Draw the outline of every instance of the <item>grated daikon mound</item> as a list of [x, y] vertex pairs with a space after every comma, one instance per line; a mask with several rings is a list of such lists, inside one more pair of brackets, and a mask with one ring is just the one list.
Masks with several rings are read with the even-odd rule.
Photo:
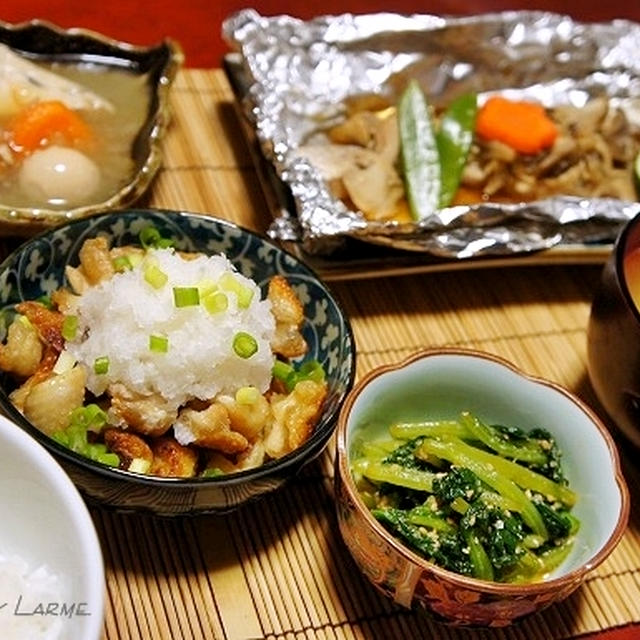
[[[150, 250], [142, 263], [90, 288], [80, 297], [77, 309], [78, 329], [75, 340], [67, 342], [67, 351], [80, 363], [84, 364], [88, 373], [87, 388], [95, 395], [101, 395], [111, 383], [121, 382], [129, 389], [144, 394], [156, 392], [177, 406], [195, 398], [207, 400], [219, 393], [234, 393], [240, 387], [252, 385], [264, 393], [269, 387], [274, 359], [270, 345], [275, 328], [270, 301], [260, 299], [261, 292], [256, 283], [238, 273], [226, 257], [200, 255], [192, 259], [185, 259], [171, 249]], [[247, 309], [238, 308], [236, 293], [228, 292], [228, 310], [212, 314], [201, 305], [176, 308], [174, 304], [173, 287], [193, 287], [204, 281], [218, 282], [223, 273], [230, 273], [254, 294]], [[234, 335], [240, 331], [248, 333], [257, 341], [258, 351], [247, 359], [237, 356], [232, 347]], [[168, 276], [168, 282], [158, 290], [147, 283], [143, 277], [150, 259]], [[150, 334], [166, 336], [168, 340], [168, 353], [153, 352], [149, 346]], [[107, 356], [109, 367], [107, 374], [95, 374], [94, 360]]]

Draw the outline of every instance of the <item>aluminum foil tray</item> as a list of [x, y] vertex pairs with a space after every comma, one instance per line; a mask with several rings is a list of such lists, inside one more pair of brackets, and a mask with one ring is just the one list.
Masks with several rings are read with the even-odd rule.
[[483, 93], [507, 90], [535, 99], [548, 106], [565, 102], [583, 104], [590, 96], [605, 93], [640, 124], [640, 25], [624, 20], [593, 24], [579, 23], [566, 16], [541, 11], [514, 11], [466, 17], [385, 14], [322, 16], [306, 22], [289, 16], [265, 17], [248, 8], [226, 18], [222, 34], [235, 53], [229, 56], [228, 64], [239, 101], [261, 153], [284, 190], [286, 206], [281, 206], [268, 233], [275, 239], [296, 244], [302, 251], [323, 261], [344, 252], [345, 243], [353, 242], [390, 249], [396, 253], [417, 252], [424, 258], [442, 261], [565, 251], [563, 258], [583, 255], [593, 248], [598, 255], [606, 254], [623, 223], [640, 212], [640, 203], [607, 198], [558, 197], [522, 204], [487, 203], [442, 209], [418, 223], [375, 222], [348, 208], [332, 194], [315, 167], [295, 152], [315, 130], [344, 116], [345, 99], [361, 94], [379, 94], [394, 101], [412, 77], [418, 79], [431, 102], [444, 104], [464, 91]]

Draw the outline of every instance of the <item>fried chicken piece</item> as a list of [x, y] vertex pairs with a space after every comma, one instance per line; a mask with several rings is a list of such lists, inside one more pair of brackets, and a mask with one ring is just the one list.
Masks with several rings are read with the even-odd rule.
[[109, 279], [114, 275], [115, 271], [109, 249], [108, 241], [102, 236], [85, 240], [79, 252], [80, 269], [90, 285], [94, 285], [104, 280]]
[[107, 428], [102, 433], [106, 445], [108, 449], [119, 456], [121, 468], [129, 469], [133, 460], [143, 460], [150, 468], [153, 461], [153, 453], [151, 447], [139, 436], [133, 433], [117, 428]]
[[200, 411], [190, 408], [186, 408], [181, 411], [174, 425], [174, 432], [177, 440], [184, 445], [193, 444], [210, 449], [214, 449], [226, 454], [237, 454], [249, 448], [249, 442], [245, 436], [231, 429], [231, 422], [228, 411], [222, 404], [213, 403], [205, 409]]
[[69, 283], [74, 294], [81, 295], [85, 293], [90, 286], [90, 284], [80, 268], [67, 265], [65, 268], [65, 275]]
[[198, 457], [196, 452], [192, 449], [177, 442], [174, 438], [165, 436], [151, 440], [151, 448], [153, 455], [153, 459], [148, 474], [164, 477], [192, 477], [196, 475]]
[[76, 313], [78, 303], [80, 299], [80, 296], [65, 288], [60, 288], [53, 292], [51, 299], [53, 305], [64, 315], [71, 315]]
[[5, 344], [0, 345], [0, 369], [12, 373], [21, 378], [26, 378], [34, 374], [38, 368], [43, 354], [43, 346], [40, 340], [37, 330], [33, 324], [18, 316], [8, 328], [7, 339]]
[[248, 403], [241, 403], [231, 396], [218, 396], [217, 403], [223, 405], [229, 415], [230, 429], [243, 435], [247, 440], [252, 441], [258, 436], [269, 423], [272, 418], [270, 405], [266, 398], [256, 390], [256, 397], [254, 402]]
[[233, 459], [218, 452], [213, 451], [207, 461], [206, 470], [218, 470], [224, 474], [233, 473], [249, 469], [255, 468], [263, 464], [265, 460], [265, 450], [263, 440], [256, 440], [247, 450], [236, 456]]
[[310, 380], [303, 380], [298, 383], [288, 395], [274, 394], [271, 399], [271, 404], [274, 420], [265, 438], [265, 451], [271, 458], [279, 458], [301, 446], [310, 436], [327, 394], [327, 386], [325, 382], [317, 382]]
[[123, 247], [112, 247], [109, 252], [112, 263], [119, 258], [128, 258], [134, 261], [142, 261], [146, 252], [145, 248], [128, 245]]
[[308, 347], [300, 331], [304, 318], [304, 311], [302, 303], [289, 283], [283, 276], [277, 275], [270, 280], [268, 290], [267, 299], [271, 302], [273, 315], [276, 321], [275, 334], [271, 344], [273, 352], [288, 358], [294, 358], [305, 354]]
[[165, 434], [171, 426], [177, 416], [177, 408], [158, 393], [144, 395], [131, 390], [121, 383], [115, 383], [110, 385], [107, 391], [111, 398], [111, 405], [108, 411], [110, 424], [125, 425], [135, 432], [144, 435], [156, 437]]
[[70, 414], [73, 410], [83, 405], [84, 399], [86, 379], [86, 372], [83, 366], [76, 366], [60, 374], [53, 374], [45, 379], [34, 384], [30, 382], [33, 377], [27, 380], [25, 390], [20, 397], [20, 387], [11, 398], [13, 402], [16, 396], [16, 407], [19, 400], [22, 404], [25, 417], [40, 430], [48, 435], [68, 427]]
[[37, 330], [41, 340], [46, 344], [51, 346], [59, 353], [64, 349], [64, 339], [62, 336], [62, 327], [64, 320], [64, 315], [57, 311], [49, 309], [44, 305], [38, 302], [32, 301], [27, 301], [16, 304], [16, 308], [17, 312], [23, 315], [34, 325]]

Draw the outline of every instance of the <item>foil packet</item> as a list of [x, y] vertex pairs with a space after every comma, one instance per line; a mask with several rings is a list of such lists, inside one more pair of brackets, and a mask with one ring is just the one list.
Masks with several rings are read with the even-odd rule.
[[607, 198], [560, 196], [522, 204], [487, 203], [449, 207], [414, 223], [370, 221], [335, 197], [317, 168], [295, 151], [315, 132], [344, 117], [347, 98], [372, 93], [395, 101], [411, 77], [417, 79], [434, 105], [445, 105], [466, 90], [481, 95], [501, 90], [551, 106], [566, 103], [583, 106], [591, 97], [603, 94], [623, 110], [632, 122], [640, 124], [640, 25], [623, 19], [604, 23], [580, 23], [567, 16], [541, 11], [511, 11], [464, 17], [386, 14], [320, 16], [307, 22], [290, 16], [265, 17], [250, 8], [227, 17], [223, 25], [223, 37], [240, 58], [247, 89], [240, 105], [252, 126], [262, 153], [291, 195], [293, 207], [283, 208], [268, 231], [275, 240], [299, 243], [308, 254], [330, 255], [348, 238], [407, 251], [422, 252], [445, 259], [508, 255], [549, 249], [555, 246], [613, 242], [623, 224], [640, 212], [639, 202]]

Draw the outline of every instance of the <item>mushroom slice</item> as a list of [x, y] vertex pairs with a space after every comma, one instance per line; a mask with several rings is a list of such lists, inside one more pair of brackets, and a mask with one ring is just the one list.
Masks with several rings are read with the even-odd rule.
[[349, 196], [357, 208], [364, 213], [366, 217], [374, 219], [382, 219], [390, 217], [395, 211], [400, 200], [404, 194], [404, 187], [400, 177], [392, 165], [380, 156], [376, 156], [368, 166], [355, 166], [343, 175], [343, 182]]

